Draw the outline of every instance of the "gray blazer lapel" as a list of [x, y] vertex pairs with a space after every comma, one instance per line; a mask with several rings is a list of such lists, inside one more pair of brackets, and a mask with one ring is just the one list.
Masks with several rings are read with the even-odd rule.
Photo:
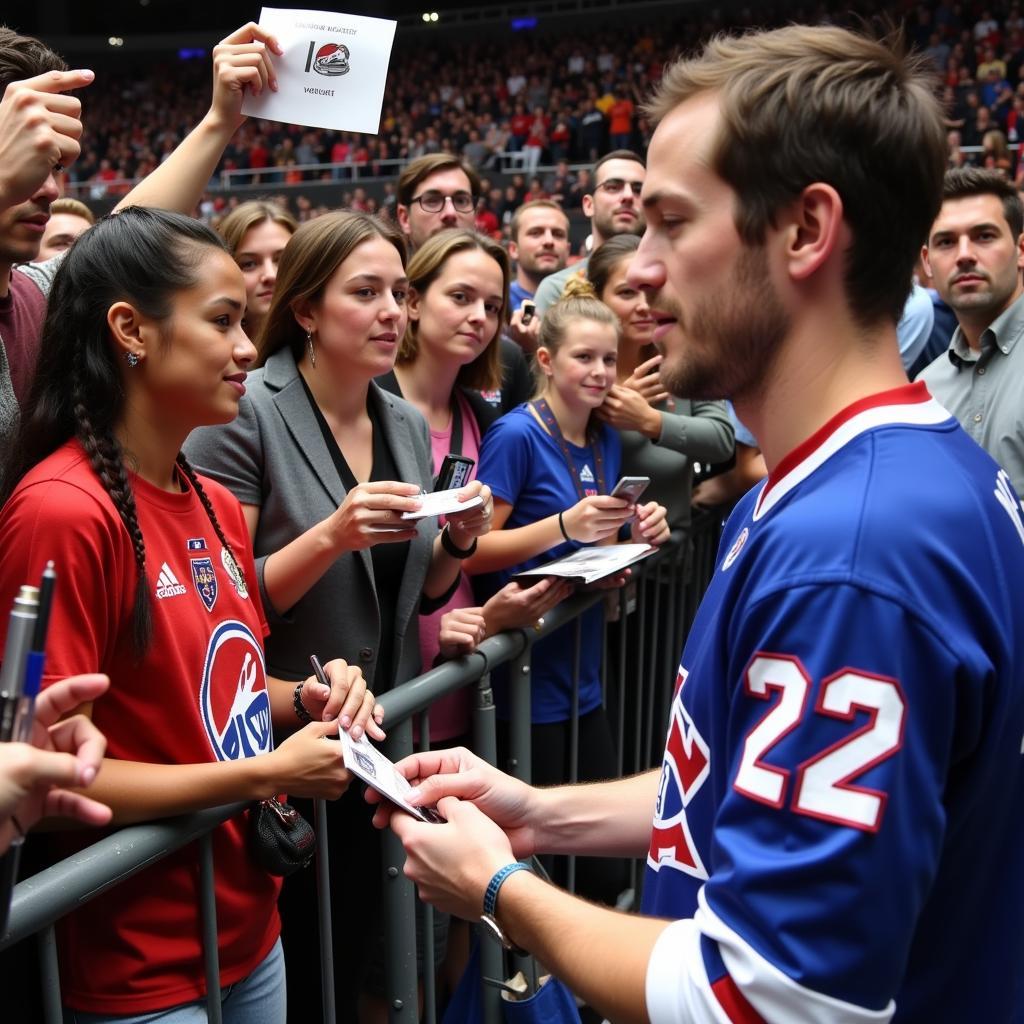
[[[276, 390], [274, 404], [286, 428], [294, 439], [295, 448], [307, 462], [315, 478], [325, 490], [336, 507], [343, 503], [348, 493], [339, 475], [307, 396], [292, 354], [285, 348], [273, 354], [266, 362], [265, 380], [268, 386]], [[372, 562], [368, 548], [355, 552], [368, 575], [370, 582], [374, 585]]]

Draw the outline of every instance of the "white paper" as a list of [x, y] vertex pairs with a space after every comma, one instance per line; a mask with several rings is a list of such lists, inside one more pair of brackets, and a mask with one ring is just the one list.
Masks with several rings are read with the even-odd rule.
[[587, 584], [613, 574], [654, 553], [656, 548], [647, 544], [616, 544], [583, 548], [547, 564], [517, 573], [513, 578], [554, 576], [578, 580]]
[[363, 737], [358, 740], [353, 739], [347, 730], [340, 728], [339, 733], [345, 767], [395, 805], [423, 821], [434, 822], [441, 820], [433, 809], [415, 807], [407, 802], [406, 796], [412, 787], [398, 771], [393, 762]]
[[478, 495], [461, 502], [456, 498], [462, 488], [428, 492], [420, 495], [421, 508], [416, 511], [403, 513], [402, 520], [418, 520], [434, 516], [447, 515], [467, 510], [482, 505], [482, 498]]
[[246, 92], [241, 109], [245, 115], [299, 125], [372, 134], [378, 133], [387, 73], [396, 26], [396, 21], [330, 12], [262, 8], [259, 25], [275, 35], [284, 51], [283, 57], [271, 54], [278, 80], [279, 92], [265, 89], [257, 98]]

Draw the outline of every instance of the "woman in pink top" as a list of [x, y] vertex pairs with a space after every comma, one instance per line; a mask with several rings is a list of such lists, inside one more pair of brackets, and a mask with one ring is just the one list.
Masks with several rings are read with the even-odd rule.
[[[509, 262], [503, 247], [489, 238], [466, 230], [448, 230], [435, 235], [419, 248], [409, 264], [408, 326], [401, 344], [393, 376], [378, 378], [378, 383], [408, 400], [423, 414], [429, 425], [435, 474], [446, 454], [456, 453], [478, 461], [482, 428], [466, 391], [492, 392], [500, 387], [499, 337], [508, 308]], [[527, 590], [511, 583], [479, 609], [468, 577], [464, 574], [444, 607], [420, 619], [420, 642], [423, 668], [427, 669], [440, 658], [468, 651], [486, 635], [533, 623], [570, 592], [567, 586], [547, 580]], [[431, 707], [430, 730], [432, 743], [468, 737], [470, 726], [470, 690], [463, 690]]]

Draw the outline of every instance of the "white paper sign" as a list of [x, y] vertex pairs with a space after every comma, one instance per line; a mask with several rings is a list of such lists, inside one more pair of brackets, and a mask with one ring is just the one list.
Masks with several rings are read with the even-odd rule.
[[299, 125], [372, 134], [378, 133], [387, 73], [396, 26], [396, 21], [330, 12], [262, 8], [259, 24], [276, 37], [284, 51], [284, 56], [271, 55], [278, 80], [279, 91], [264, 90], [257, 98], [246, 93], [241, 109], [245, 115]]

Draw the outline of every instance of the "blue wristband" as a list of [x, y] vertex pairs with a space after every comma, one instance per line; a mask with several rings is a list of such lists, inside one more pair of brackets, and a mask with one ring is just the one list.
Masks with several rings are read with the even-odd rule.
[[484, 895], [483, 906], [484, 914], [493, 916], [495, 912], [499, 890], [508, 877], [514, 873], [521, 870], [533, 871], [531, 866], [524, 862], [518, 861], [509, 864], [497, 871], [489, 882]]

